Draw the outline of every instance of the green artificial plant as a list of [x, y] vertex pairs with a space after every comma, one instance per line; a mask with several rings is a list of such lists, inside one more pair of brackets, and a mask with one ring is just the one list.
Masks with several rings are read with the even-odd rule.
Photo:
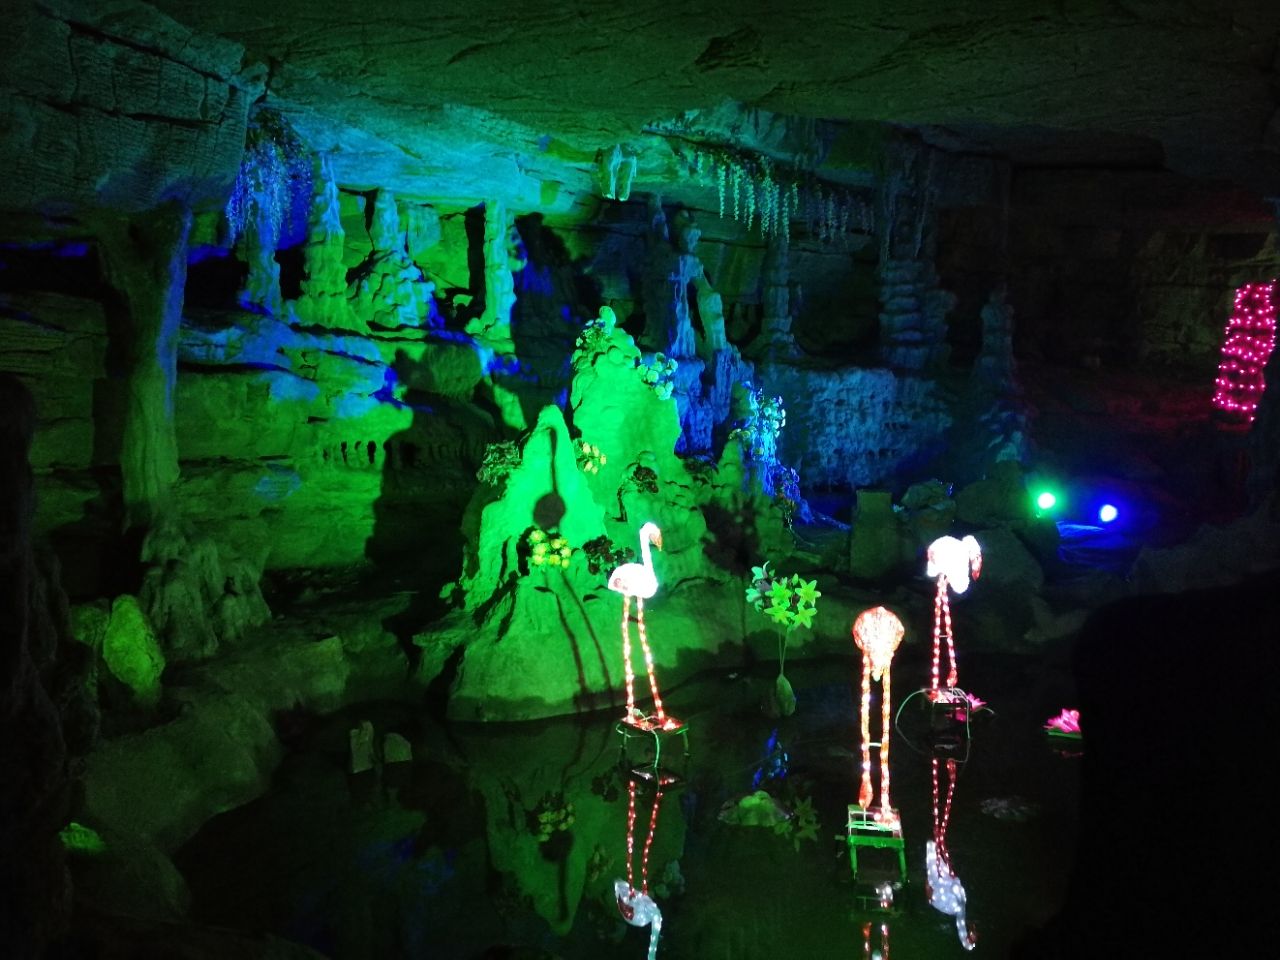
[[550, 534], [538, 528], [534, 528], [526, 535], [526, 543], [528, 550], [528, 561], [531, 568], [568, 568], [573, 549], [565, 538], [558, 534]]
[[795, 695], [785, 675], [785, 656], [790, 633], [798, 627], [811, 628], [816, 611], [816, 603], [822, 594], [817, 589], [816, 580], [807, 581], [798, 575], [780, 576], [770, 569], [770, 565], [767, 561], [760, 566], [752, 567], [752, 584], [746, 588], [746, 601], [768, 617], [779, 629], [779, 672], [775, 685], [775, 704], [780, 715], [787, 716], [795, 711]]

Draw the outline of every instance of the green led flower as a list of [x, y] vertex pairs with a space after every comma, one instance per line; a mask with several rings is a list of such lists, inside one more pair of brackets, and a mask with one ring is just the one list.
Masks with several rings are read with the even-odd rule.
[[780, 628], [778, 640], [779, 658], [779, 690], [786, 689], [786, 696], [776, 694], [775, 705], [781, 715], [789, 715], [795, 708], [795, 698], [784, 675], [785, 660], [788, 638], [793, 630], [800, 627], [812, 629], [816, 614], [816, 602], [822, 595], [818, 589], [816, 579], [807, 581], [799, 575], [779, 576], [773, 572], [768, 562], [751, 568], [752, 580], [745, 590], [745, 600]]
[[783, 580], [778, 580], [773, 583], [768, 595], [770, 601], [773, 606], [789, 606], [791, 601], [792, 591], [790, 586]]
[[789, 626], [792, 618], [792, 613], [788, 607], [780, 605], [772, 605], [766, 611], [767, 615], [780, 625], [785, 626]]
[[822, 595], [816, 588], [816, 580], [806, 582], [797, 576], [795, 576], [792, 581], [797, 584], [796, 596], [800, 603], [814, 605]]

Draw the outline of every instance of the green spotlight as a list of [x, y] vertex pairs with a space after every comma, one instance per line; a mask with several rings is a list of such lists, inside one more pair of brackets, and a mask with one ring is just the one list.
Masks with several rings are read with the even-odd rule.
[[1039, 509], [1046, 511], [1051, 510], [1057, 503], [1057, 497], [1053, 492], [1046, 490], [1039, 493], [1036, 498], [1036, 503]]

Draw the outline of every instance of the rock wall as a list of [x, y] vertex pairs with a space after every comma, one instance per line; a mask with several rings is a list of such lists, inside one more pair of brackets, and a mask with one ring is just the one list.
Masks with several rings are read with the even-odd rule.
[[6, 158], [6, 175], [0, 183], [0, 210], [39, 211], [65, 215], [91, 206], [136, 212], [179, 199], [191, 204], [226, 195], [240, 162], [248, 107], [261, 92], [261, 73], [242, 70], [243, 47], [234, 41], [193, 31], [147, 5], [106, 5], [73, 0], [37, 0], [9, 8], [0, 45], [0, 154]]
[[940, 451], [952, 421], [948, 401], [934, 380], [895, 373], [887, 368], [848, 368], [829, 370], [772, 364], [761, 368], [760, 383], [767, 395], [782, 395], [788, 419], [780, 441], [780, 460], [797, 468], [806, 486], [846, 488], [890, 483], [924, 464]]
[[60, 585], [56, 561], [32, 544], [35, 487], [27, 457], [35, 426], [36, 407], [30, 394], [15, 376], [0, 373], [0, 611], [4, 640], [0, 647], [0, 937], [13, 956], [42, 956], [46, 947], [64, 933], [70, 918], [70, 889], [59, 832], [71, 814], [80, 775], [79, 762], [97, 735], [97, 710], [86, 689], [87, 651], [74, 642], [66, 599]]
[[1015, 346], [1020, 354], [1073, 365], [1132, 366], [1153, 370], [1179, 368], [1212, 378], [1236, 287], [1245, 282], [1270, 279], [1280, 273], [1280, 248], [1271, 211], [1257, 198], [1225, 190], [1210, 191], [1169, 174], [1148, 172], [1022, 171], [1014, 174], [1010, 229], [1010, 301], [1019, 312]]

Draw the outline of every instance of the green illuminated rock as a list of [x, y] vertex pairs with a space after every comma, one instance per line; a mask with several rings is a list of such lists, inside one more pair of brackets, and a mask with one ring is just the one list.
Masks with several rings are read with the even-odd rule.
[[160, 679], [165, 667], [165, 658], [155, 635], [135, 596], [126, 594], [115, 598], [102, 644], [103, 659], [110, 673], [129, 688], [140, 705], [152, 708], [158, 701], [161, 689]]

